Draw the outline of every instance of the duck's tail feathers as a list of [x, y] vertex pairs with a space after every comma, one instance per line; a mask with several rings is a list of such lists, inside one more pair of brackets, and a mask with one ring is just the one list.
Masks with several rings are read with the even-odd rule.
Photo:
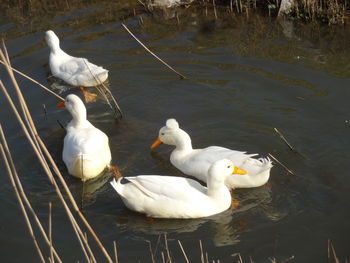
[[121, 179], [123, 178], [119, 178], [117, 181], [114, 177], [113, 179], [110, 183], [111, 185], [120, 196], [123, 196], [121, 186], [122, 188]]
[[263, 165], [266, 170], [272, 168], [273, 166], [271, 159], [268, 157], [264, 157], [266, 158], [258, 158], [258, 160], [261, 164], [262, 167]]

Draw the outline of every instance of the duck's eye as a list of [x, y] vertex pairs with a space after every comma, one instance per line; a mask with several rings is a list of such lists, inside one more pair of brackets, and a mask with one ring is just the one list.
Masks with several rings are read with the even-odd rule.
[[230, 164], [228, 167], [227, 165], [227, 168], [231, 168]]
[[165, 133], [161, 133], [162, 136], [166, 134]]

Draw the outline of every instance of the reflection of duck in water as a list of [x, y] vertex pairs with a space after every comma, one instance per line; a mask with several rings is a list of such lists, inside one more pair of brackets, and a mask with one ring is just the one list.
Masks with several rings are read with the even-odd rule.
[[206, 183], [209, 168], [215, 161], [226, 158], [230, 160], [239, 167], [247, 171], [247, 174], [243, 175], [238, 174], [227, 178], [225, 182], [228, 188], [248, 188], [261, 186], [268, 181], [272, 164], [268, 158], [253, 159], [256, 154], [247, 154], [243, 152], [232, 150], [222, 147], [212, 146], [202, 149], [193, 149], [192, 146], [190, 137], [186, 132], [179, 128], [179, 125], [175, 119], [170, 119], [166, 121], [166, 126], [162, 127], [159, 132], [159, 136], [156, 141], [152, 144], [151, 148], [154, 148], [163, 143], [170, 145], [174, 145], [176, 147], [171, 154], [170, 159], [171, 163], [185, 174], [193, 176]]
[[230, 160], [225, 159], [217, 161], [210, 166], [206, 188], [196, 181], [183, 177], [147, 175], [132, 177], [127, 177], [128, 183], [122, 183], [122, 177], [117, 181], [113, 180], [111, 184], [121, 197], [124, 203], [129, 209], [157, 218], [196, 218], [205, 217], [220, 213], [228, 209], [231, 204], [231, 196], [229, 191], [224, 182], [227, 177], [237, 173], [244, 175], [245, 171], [235, 167]]
[[62, 80], [70, 85], [79, 87], [82, 91], [84, 95], [86, 102], [91, 102], [95, 100], [96, 94], [91, 93], [85, 90], [86, 87], [91, 87], [99, 85], [106, 81], [108, 77], [108, 70], [104, 69], [104, 68], [91, 63], [85, 58], [80, 58], [71, 56], [64, 52], [60, 47], [59, 39], [53, 31], [49, 30], [50, 31], [46, 31], [45, 39], [50, 49], [49, 66], [50, 64], [51, 73], [56, 77]]
[[[205, 237], [214, 241], [215, 246], [222, 246], [240, 243], [239, 233], [245, 229], [247, 223], [243, 220], [233, 220], [233, 210], [231, 209], [216, 215], [205, 218], [191, 219], [184, 220], [178, 219], [155, 219], [150, 222], [143, 216], [126, 209], [123, 209], [117, 212], [116, 224], [119, 231], [128, 231], [132, 230], [135, 234], [135, 238], [141, 238], [149, 239], [148, 235], [172, 234], [173, 233], [179, 234], [184, 233], [191, 233], [191, 239], [196, 238], [201, 239], [201, 235], [203, 232], [202, 228], [205, 228]], [[147, 235], [145, 238], [140, 233]]]

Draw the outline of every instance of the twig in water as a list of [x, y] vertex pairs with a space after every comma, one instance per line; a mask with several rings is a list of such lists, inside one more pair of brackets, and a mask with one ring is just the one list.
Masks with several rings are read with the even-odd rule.
[[45, 118], [46, 120], [47, 118], [47, 114], [46, 105], [44, 104], [42, 104], [44, 112]]
[[65, 129], [64, 125], [57, 119], [58, 120], [56, 120], [58, 124], [59, 124], [62, 129]]
[[167, 262], [172, 263], [172, 262], [169, 249], [167, 240], [167, 236], [168, 235], [164, 234], [164, 239], [166, 248], [167, 256]]
[[286, 144], [293, 152], [297, 152], [296, 151], [286, 139], [280, 131], [276, 128], [274, 128], [275, 131]]
[[118, 255], [116, 243], [117, 242], [113, 241], [114, 251], [115, 259], [115, 263], [116, 263], [120, 262], [118, 260]]
[[124, 23], [122, 23], [122, 25], [129, 34], [144, 48], [152, 55], [158, 60], [178, 75], [183, 79], [187, 79], [187, 77], [186, 77], [182, 74], [177, 71], [172, 67], [160, 58], [147, 47], [134, 35]]
[[53, 254], [52, 235], [52, 204], [53, 203], [49, 202], [49, 214], [48, 231], [48, 235], [50, 242], [50, 260], [52, 263], [56, 262], [54, 260]]
[[187, 263], [189, 263], [188, 257], [187, 256], [185, 252], [181, 242], [180, 241], [179, 239], [178, 242], [178, 243], [184, 256]]
[[200, 249], [201, 253], [201, 262], [204, 263], [205, 263], [204, 260], [204, 255], [203, 251], [202, 242], [203, 241], [199, 240]]
[[274, 128], [275, 131], [283, 141], [291, 150], [292, 151], [295, 153], [299, 154], [301, 156], [306, 159], [309, 159], [306, 156], [298, 151], [293, 147], [292, 146], [287, 140], [281, 132], [276, 128]]
[[281, 261], [280, 263], [284, 263], [289, 262], [289, 261], [294, 259], [296, 257], [293, 255]]
[[288, 172], [293, 175], [296, 175], [294, 173], [283, 164], [276, 158], [271, 154], [269, 153], [268, 155], [273, 159], [279, 164]]
[[110, 103], [109, 100], [106, 95], [101, 89], [100, 87], [96, 86], [96, 89], [101, 93], [99, 94], [103, 95], [106, 101], [109, 105], [115, 112], [118, 111], [121, 117], [123, 116], [122, 112], [115, 98], [112, 93], [106, 85], [97, 77], [93, 74], [89, 66], [86, 62], [86, 59], [83, 60], [85, 64], [88, 68], [90, 73], [93, 77], [97, 83], [99, 83], [110, 96], [111, 97], [114, 104], [114, 108]]
[[336, 254], [336, 252], [333, 245], [331, 241], [330, 240], [329, 244], [332, 250], [333, 256], [335, 263], [340, 263], [340, 262]]
[[152, 263], [156, 263], [154, 256], [154, 254], [152, 248], [151, 242], [148, 240], [145, 241], [149, 244], [150, 255], [151, 254]]
[[[13, 71], [33, 82], [38, 85], [42, 88], [44, 89], [61, 100], [64, 101], [64, 98], [63, 98], [42, 84], [25, 74], [18, 70], [14, 68], [10, 65], [8, 65]], [[4, 67], [7, 63], [1, 59], [0, 58], [0, 63], [4, 65]], [[5, 52], [6, 57], [8, 57], [6, 49], [7, 48], [4, 48], [4, 52]], [[3, 42], [3, 47], [5, 47], [4, 43]]]

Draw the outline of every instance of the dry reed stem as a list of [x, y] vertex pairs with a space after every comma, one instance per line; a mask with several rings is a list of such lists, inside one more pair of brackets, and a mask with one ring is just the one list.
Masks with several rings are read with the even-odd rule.
[[[36, 132], [35, 126], [32, 120], [24, 99], [15, 78], [11, 77], [21, 104], [21, 108], [23, 109], [25, 115], [27, 114], [29, 115], [25, 118], [30, 129], [31, 128], [31, 133], [36, 135], [34, 137], [36, 144], [32, 139], [29, 134], [27, 129], [22, 120], [17, 110], [8, 94], [6, 96], [22, 128], [25, 133], [46, 173], [52, 182], [59, 197], [64, 206], [70, 220], [77, 233], [80, 235], [81, 239], [77, 238], [84, 243], [88, 252], [89, 252], [91, 258], [95, 261], [95, 259], [90, 247], [84, 237], [80, 228], [70, 210], [63, 197], [57, 184], [56, 183], [45, 159], [42, 155], [41, 148], [45, 153], [54, 168], [56, 174], [59, 178], [67, 193], [71, 202], [71, 203], [81, 219], [84, 223], [94, 238], [99, 247], [109, 263], [113, 262], [111, 258], [95, 233], [79, 209], [70, 191], [56, 165], [46, 147]], [[5, 65], [9, 72], [10, 76], [14, 76], [7, 62]], [[0, 49], [0, 54], [4, 61], [4, 56], [2, 51]], [[2, 90], [7, 93], [5, 88], [2, 84]], [[39, 141], [42, 148], [36, 146]]]
[[114, 252], [115, 258], [115, 263], [119, 263], [118, 259], [118, 255], [116, 243], [117, 242], [113, 241]]
[[[12, 70], [22, 76], [35, 83], [50, 93], [55, 96], [59, 99], [63, 101], [64, 101], [64, 98], [54, 92], [39, 82], [35, 80], [27, 75], [16, 69], [12, 67], [11, 68]], [[4, 65], [5, 65], [4, 61], [0, 60], [0, 63]]]
[[181, 242], [180, 241], [179, 239], [178, 242], [178, 243], [183, 254], [187, 263], [190, 263], [186, 254], [183, 247]]
[[333, 257], [335, 262], [337, 263], [341, 263], [340, 262], [336, 254], [336, 252], [333, 245], [331, 241], [329, 241], [328, 246], [330, 245], [332, 253], [333, 253]]
[[213, 0], [213, 4], [214, 14], [216, 21], [218, 18], [216, 8], [215, 0]]
[[289, 261], [294, 259], [296, 257], [293, 255], [281, 261], [280, 263], [284, 263], [289, 262]]
[[115, 107], [112, 107], [112, 106], [109, 101], [107, 97], [103, 91], [101, 91], [100, 87], [96, 86], [96, 88], [100, 93], [100, 94], [104, 96], [105, 99], [111, 108], [115, 110], [113, 111], [116, 111], [115, 108], [117, 109], [121, 117], [123, 117], [122, 111], [121, 110], [118, 104], [113, 95], [107, 86], [98, 78], [93, 74], [88, 64], [87, 64], [85, 59], [83, 60], [85, 64], [88, 68], [91, 75], [92, 75], [96, 82], [97, 82], [108, 92], [112, 99], [114, 103]]
[[200, 249], [201, 255], [201, 262], [204, 263], [205, 263], [204, 260], [204, 256], [203, 251], [202, 242], [203, 241], [199, 240]]
[[282, 133], [276, 128], [274, 128], [275, 131], [279, 136], [292, 151], [296, 152], [296, 151], [286, 139]]
[[[24, 117], [29, 128], [29, 130], [32, 136], [33, 139], [37, 133], [34, 123], [32, 119], [28, 108], [26, 104], [17, 82], [14, 76], [13, 72], [7, 52], [6, 46], [5, 45], [3, 41], [3, 49], [5, 53], [5, 55], [1, 49], [0, 52], [0, 56], [3, 62], [5, 62], [5, 65], [4, 65], [13, 84], [18, 98], [19, 100], [21, 109]], [[43, 157], [43, 155], [38, 144], [36, 140], [34, 140], [34, 141], [41, 156]]]
[[173, 263], [172, 262], [169, 249], [167, 240], [167, 236], [168, 235], [164, 234], [164, 239], [166, 248], [167, 256], [167, 262]]
[[146, 242], [149, 244], [149, 249], [151, 256], [152, 263], [156, 263], [154, 256], [154, 254], [152, 248], [151, 242], [147, 240]]
[[49, 202], [49, 214], [48, 231], [48, 235], [50, 243], [50, 261], [53, 263], [55, 262], [53, 255], [53, 251], [52, 247], [53, 249], [52, 234], [52, 204], [53, 203]]
[[138, 39], [129, 29], [123, 22], [122, 25], [129, 34], [138, 42], [141, 46], [158, 60], [162, 63], [167, 67], [178, 75], [179, 75], [181, 79], [187, 79], [187, 77], [186, 77], [182, 74], [177, 71], [167, 63], [160, 58], [154, 53]]
[[293, 172], [283, 164], [275, 157], [271, 154], [269, 153], [267, 154], [279, 164], [288, 172], [293, 175], [295, 175], [294, 172]]
[[[7, 171], [9, 175], [12, 186], [13, 187], [23, 215], [29, 231], [29, 233], [31, 237], [37, 252], [41, 261], [41, 262], [45, 263], [45, 261], [42, 252], [38, 243], [34, 232], [29, 218], [24, 206], [23, 202], [21, 198], [16, 185], [14, 181], [14, 178], [9, 162], [12, 161], [7, 158], [11, 155], [8, 151], [7, 153], [7, 157], [6, 154], [2, 143], [0, 143], [0, 148], [1, 152]], [[4, 140], [3, 137], [3, 133], [2, 128], [0, 125], [2, 141]]]
[[[55, 187], [56, 192], [58, 195], [65, 208], [69, 218], [71, 221], [74, 230], [78, 235], [78, 231], [75, 229], [77, 225], [76, 221], [75, 223], [71, 220], [72, 218], [75, 220], [73, 216], [71, 216], [69, 208], [64, 199], [57, 184], [56, 183], [46, 161], [41, 155], [29, 133], [27, 128], [24, 123], [17, 109], [7, 91], [0, 79], [0, 86], [17, 119], [29, 142], [40, 163], [45, 171], [51, 182]], [[45, 238], [47, 242], [49, 242], [45, 233], [46, 238]], [[78, 236], [78, 240], [81, 241], [79, 235]], [[81, 243], [82, 247], [83, 249], [83, 245]], [[1, 54], [1, 49], [0, 52]]]
[[[21, 197], [24, 201], [26, 205], [31, 213], [43, 237], [47, 245], [50, 246], [50, 241], [44, 229], [31, 204], [25, 193], [20, 180], [13, 163], [11, 159], [11, 165], [13, 172], [14, 178], [16, 182], [16, 186], [18, 187]], [[52, 249], [53, 254], [58, 261], [59, 262], [63, 263], [62, 262], [56, 251], [54, 247]], [[8, 150], [8, 147], [6, 143], [6, 141], [4, 141], [4, 145]], [[0, 123], [1, 134], [2, 132], [3, 134], [2, 128]], [[0, 80], [0, 82], [0, 87], [2, 84]]]

